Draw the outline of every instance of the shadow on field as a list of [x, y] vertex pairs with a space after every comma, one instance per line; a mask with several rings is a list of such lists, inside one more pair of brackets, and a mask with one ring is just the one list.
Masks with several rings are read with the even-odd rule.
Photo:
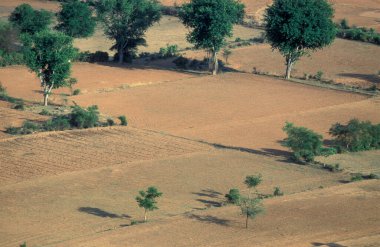
[[264, 148], [260, 150], [253, 149], [242, 147], [229, 146], [221, 144], [214, 143], [210, 143], [203, 141], [199, 141], [202, 143], [210, 145], [217, 149], [223, 149], [234, 150], [247, 153], [265, 156], [270, 157], [275, 157], [279, 158], [278, 161], [288, 163], [295, 163], [290, 159], [291, 155], [291, 152], [276, 149]]
[[367, 74], [349, 73], [342, 73], [338, 75], [341, 76], [353, 78], [367, 81], [373, 83], [380, 84], [380, 76], [379, 76], [372, 74]]
[[314, 242], [313, 241], [312, 246], [320, 246], [335, 247], [348, 247], [346, 246], [334, 243], [322, 243]]
[[131, 218], [130, 216], [125, 214], [121, 215], [119, 215], [102, 210], [102, 209], [90, 207], [81, 207], [77, 209], [79, 210], [77, 211], [82, 212], [93, 215], [100, 217], [107, 218]]
[[215, 191], [211, 189], [205, 189], [198, 192], [192, 192], [192, 194], [197, 195], [201, 197], [206, 197], [206, 199], [198, 199], [196, 200], [204, 204], [206, 208], [215, 207], [221, 207], [222, 205], [222, 203], [214, 200], [209, 200], [212, 199], [218, 199], [222, 194], [219, 192]]
[[193, 214], [187, 214], [186, 216], [191, 219], [193, 219], [197, 220], [201, 222], [210, 223], [224, 226], [228, 226], [230, 222], [230, 220], [223, 219], [213, 216], [208, 215], [206, 216], [199, 215]]

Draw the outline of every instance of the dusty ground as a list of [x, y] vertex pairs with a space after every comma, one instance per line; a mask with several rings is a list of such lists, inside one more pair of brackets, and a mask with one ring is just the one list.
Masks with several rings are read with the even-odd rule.
[[[70, 97], [68, 89], [57, 90], [51, 98], [54, 103], [62, 104], [99, 105], [101, 113], [112, 116], [126, 115], [130, 126], [34, 134], [20, 137], [10, 137], [0, 133], [0, 246], [17, 246], [26, 240], [28, 246], [161, 246], [324, 246], [376, 247], [380, 240], [379, 181], [347, 183], [352, 172], [379, 173], [380, 151], [375, 151], [331, 156], [320, 160], [331, 164], [338, 163], [346, 170], [340, 174], [288, 162], [288, 153], [279, 143], [285, 136], [281, 129], [286, 121], [311, 128], [329, 137], [326, 132], [333, 123], [347, 121], [353, 117], [380, 123], [380, 99], [297, 84], [267, 77], [241, 73], [227, 73], [214, 77], [168, 70], [147, 65], [121, 66], [77, 63], [72, 70], [82, 94]], [[325, 72], [326, 77], [345, 83], [364, 85], [368, 82], [377, 83], [378, 58], [379, 50], [376, 46], [361, 43], [338, 40], [333, 46], [302, 60], [297, 66], [296, 74]], [[248, 230], [243, 229], [243, 219], [235, 207], [221, 207], [226, 191], [235, 187], [247, 192], [242, 182], [246, 175], [261, 173], [265, 181], [258, 188], [262, 193], [272, 193], [275, 186], [280, 186], [286, 196], [265, 201], [266, 213], [252, 222]], [[254, 66], [259, 70], [282, 74], [284, 61], [266, 45], [236, 49], [230, 59], [232, 68], [250, 72]], [[10, 95], [40, 102], [42, 98], [38, 81], [24, 66], [0, 68], [0, 79]], [[176, 18], [165, 18], [148, 33], [149, 51], [156, 51], [167, 43], [178, 43], [182, 47], [188, 46], [184, 38], [186, 31]], [[351, 14], [350, 18], [361, 25], [378, 25], [377, 9], [379, 1], [336, 0], [337, 6]], [[131, 221], [141, 219], [143, 212], [138, 208], [134, 199], [140, 189], [156, 185], [165, 195], [159, 199], [159, 210], [151, 213], [149, 223], [131, 226]], [[20, 125], [23, 120], [42, 120], [46, 118], [26, 111], [11, 110], [9, 104], [0, 101], [0, 131], [10, 125]], [[75, 44], [86, 50], [106, 50], [109, 45], [99, 33], [93, 39], [77, 40]], [[264, 1], [247, 1], [250, 14], [261, 16]], [[4, 14], [22, 1], [0, 1], [0, 16]], [[249, 38], [259, 33], [236, 28], [234, 37]], [[27, 0], [36, 7], [48, 6], [56, 11], [56, 3]], [[203, 57], [203, 53], [188, 53], [188, 55]]]
[[[319, 71], [323, 72], [323, 78], [328, 79], [332, 79], [337, 82], [355, 86], [368, 87], [375, 85], [380, 86], [380, 76], [378, 76], [379, 67], [378, 56], [380, 56], [380, 47], [375, 45], [360, 42], [356, 42], [340, 39], [336, 39], [332, 45], [321, 50], [310, 54], [310, 56], [304, 56], [296, 64], [292, 72], [294, 76], [302, 77], [306, 74], [310, 75], [314, 75]], [[234, 69], [251, 73], [255, 67], [259, 72], [266, 72], [270, 74], [281, 75], [285, 75], [285, 61], [282, 55], [277, 51], [272, 51], [269, 44], [256, 45], [233, 49], [232, 54], [228, 59], [228, 66]], [[203, 59], [205, 53], [201, 51], [188, 51], [185, 55], [191, 58]], [[224, 61], [224, 58], [219, 58]]]

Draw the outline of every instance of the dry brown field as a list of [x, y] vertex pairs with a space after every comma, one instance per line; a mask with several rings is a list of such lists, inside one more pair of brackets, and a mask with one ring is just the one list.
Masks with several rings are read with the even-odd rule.
[[[227, 65], [239, 72], [227, 72], [214, 77], [201, 73], [175, 70], [170, 61], [140, 62], [121, 66], [111, 63], [97, 64], [73, 63], [73, 76], [79, 81], [73, 88], [82, 90], [79, 96], [71, 96], [68, 87], [57, 90], [51, 95], [52, 109], [75, 104], [85, 107], [96, 104], [103, 116], [115, 118], [124, 114], [128, 119], [128, 126], [115, 126], [89, 129], [38, 133], [22, 136], [13, 136], [3, 133], [8, 126], [20, 126], [24, 120], [43, 121], [49, 118], [38, 114], [42, 97], [38, 80], [25, 66], [12, 66], [0, 69], [0, 80], [10, 96], [26, 99], [27, 103], [26, 111], [12, 109], [12, 104], [0, 101], [0, 247], [14, 247], [26, 242], [28, 247], [55, 246], [91, 247], [96, 246], [189, 246], [358, 247], [377, 247], [380, 240], [380, 180], [375, 180], [350, 183], [351, 173], [380, 174], [380, 151], [339, 154], [328, 157], [318, 157], [319, 161], [331, 164], [339, 163], [344, 172], [333, 173], [316, 167], [299, 165], [289, 161], [289, 151], [279, 143], [286, 137], [282, 129], [286, 121], [310, 128], [324, 135], [326, 140], [331, 138], [328, 134], [329, 127], [336, 122], [345, 122], [353, 118], [380, 123], [380, 98], [372, 96], [305, 85], [272, 77], [251, 74], [253, 67], [260, 71], [281, 75], [284, 69], [282, 57], [264, 44], [234, 49]], [[338, 39], [332, 46], [302, 59], [296, 66], [295, 75], [312, 74], [322, 70], [326, 78], [346, 84], [364, 87], [380, 84], [378, 76], [380, 51], [378, 46]], [[224, 195], [232, 188], [239, 188], [244, 195], [248, 192], [243, 183], [245, 176], [261, 173], [264, 181], [258, 188], [261, 193], [271, 194], [278, 185], [286, 195], [264, 200], [265, 213], [252, 220], [248, 229], [244, 229], [244, 219], [236, 206], [225, 205]], [[190, 46], [185, 39], [187, 31], [177, 18], [165, 17], [147, 33], [148, 46], [140, 50], [154, 52], [169, 43], [185, 48]], [[338, 19], [342, 15], [355, 24], [378, 28], [379, 1], [335, 0]], [[132, 226], [133, 221], [142, 220], [143, 210], [138, 207], [135, 200], [138, 191], [153, 185], [165, 194], [158, 201], [159, 210], [149, 213], [149, 222]], [[108, 50], [111, 44], [98, 30], [94, 37], [75, 41], [75, 45], [82, 50]], [[37, 8], [58, 9], [58, 5], [49, 1], [14, 1], [2, 0], [0, 4], [0, 16], [4, 17], [21, 2], [27, 2]], [[245, 1], [249, 14], [259, 18], [268, 1]], [[232, 40], [238, 37], [246, 39], [260, 35], [260, 31], [236, 26]], [[204, 52], [186, 51], [185, 57], [204, 59]], [[174, 1], [161, 1], [169, 5]]]

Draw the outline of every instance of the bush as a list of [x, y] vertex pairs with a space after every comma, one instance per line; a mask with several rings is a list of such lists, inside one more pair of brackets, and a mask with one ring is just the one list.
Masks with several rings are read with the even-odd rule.
[[7, 53], [3, 51], [0, 50], [0, 67], [3, 67], [13, 65], [19, 65], [24, 64], [24, 59], [23, 54], [19, 52], [15, 52]]
[[123, 126], [127, 126], [128, 124], [126, 117], [123, 115], [121, 116], [119, 116], [118, 119], [120, 120], [120, 124]]
[[331, 172], [339, 172], [343, 170], [340, 166], [340, 164], [328, 165], [330, 164], [326, 164], [322, 167], [325, 169]]
[[15, 135], [18, 134], [23, 134], [21, 135], [30, 134], [41, 130], [41, 126], [39, 124], [31, 122], [32, 121], [25, 121], [21, 127], [10, 127], [6, 128], [6, 133]]
[[50, 116], [51, 115], [49, 111], [45, 109], [44, 109], [38, 114], [46, 116]]
[[226, 198], [228, 203], [234, 204], [238, 204], [240, 200], [241, 196], [240, 191], [238, 189], [234, 188], [232, 189], [230, 189], [229, 193], [225, 195]]
[[287, 133], [288, 137], [284, 141], [283, 145], [289, 148], [293, 151], [293, 160], [300, 162], [304, 162], [302, 161], [309, 162], [314, 161], [315, 156], [322, 154], [322, 135], [316, 133], [306, 128], [302, 127], [296, 127], [291, 123], [287, 122], [283, 130]]
[[167, 44], [167, 46], [163, 48], [160, 48], [159, 53], [159, 57], [162, 58], [168, 58], [175, 57], [179, 55], [178, 46], [179, 45], [171, 45]]
[[96, 105], [88, 107], [87, 110], [80, 107], [80, 106], [77, 105], [72, 107], [72, 111], [70, 115], [69, 116], [70, 125], [79, 128], [91, 128], [97, 125], [98, 125], [99, 117], [98, 107]]
[[360, 181], [364, 180], [363, 174], [359, 173], [355, 174], [352, 174], [351, 179], [352, 182]]
[[84, 62], [90, 62], [91, 58], [91, 54], [92, 55], [89, 51], [85, 51], [83, 52], [77, 52], [77, 54], [75, 60], [75, 61]]
[[285, 194], [281, 191], [280, 187], [275, 187], [274, 189], [273, 196], [282, 196]]
[[351, 119], [346, 126], [339, 123], [334, 124], [330, 129], [329, 132], [335, 139], [334, 140], [340, 152], [345, 151], [349, 151], [354, 152], [375, 149], [380, 149], [380, 124], [376, 125], [371, 124], [371, 122], [367, 121], [362, 122], [356, 119]]
[[13, 108], [13, 109], [20, 110], [24, 110], [25, 108], [24, 102], [19, 102], [21, 103], [17, 103]]
[[59, 116], [45, 122], [43, 126], [44, 130], [49, 131], [60, 131], [65, 130], [71, 128], [70, 123], [68, 118], [64, 116]]
[[336, 25], [338, 29], [337, 36], [337, 37], [345, 39], [353, 40], [372, 43], [375, 44], [380, 45], [380, 33], [378, 33], [373, 29], [368, 29], [364, 27], [358, 27], [352, 26], [351, 28], [348, 24], [347, 20], [343, 19], [341, 22]]
[[188, 64], [190, 60], [184, 57], [180, 56], [181, 57], [176, 58], [173, 62], [177, 67], [183, 69], [187, 69]]
[[109, 126], [113, 126], [115, 123], [113, 119], [109, 118], [107, 120], [107, 125]]
[[73, 92], [74, 97], [75, 96], [80, 94], [81, 90], [79, 89], [75, 89]]
[[93, 63], [102, 62], [108, 62], [109, 60], [109, 54], [107, 52], [99, 51], [94, 52], [96, 53], [91, 53], [89, 58], [89, 62]]
[[318, 71], [314, 77], [316, 80], [321, 81], [324, 73], [322, 71]]

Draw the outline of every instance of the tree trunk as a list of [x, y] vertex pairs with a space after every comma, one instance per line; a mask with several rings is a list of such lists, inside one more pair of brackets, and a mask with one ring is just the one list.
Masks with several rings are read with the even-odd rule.
[[124, 53], [122, 48], [119, 48], [118, 51], [119, 59], [118, 63], [121, 64], [124, 62]]
[[144, 216], [144, 222], [148, 221], [147, 220], [147, 211], [145, 209]]
[[44, 92], [44, 106], [47, 106], [48, 105], [48, 101], [49, 93]]
[[215, 51], [213, 55], [213, 60], [214, 64], [213, 69], [213, 75], [217, 75], [218, 71], [219, 64], [218, 63], [217, 52]]
[[246, 230], [248, 227], [248, 221], [249, 217], [247, 212], [246, 219]]
[[287, 57], [286, 61], [287, 63], [286, 71], [286, 75], [285, 77], [288, 81], [291, 77], [291, 73], [292, 67], [294, 62], [292, 61], [291, 57]]

